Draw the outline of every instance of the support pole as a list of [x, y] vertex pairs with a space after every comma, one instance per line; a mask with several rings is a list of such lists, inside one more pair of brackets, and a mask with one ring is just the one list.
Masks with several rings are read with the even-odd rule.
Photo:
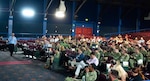
[[122, 9], [123, 8], [119, 7], [119, 17], [118, 30], [118, 34], [122, 33], [121, 32], [122, 21], [121, 14]]
[[14, 8], [13, 10], [16, 0], [11, 0], [11, 2], [9, 8], [9, 13], [8, 26], [8, 37], [12, 34], [13, 28], [13, 14]]
[[96, 36], [99, 36], [100, 34], [100, 27], [101, 21], [99, 20], [100, 12], [100, 4], [98, 4], [98, 8], [97, 11], [98, 9], [97, 16], [97, 21], [96, 25], [97, 23], [96, 32]]
[[75, 12], [75, 1], [73, 1], [72, 5], [73, 3], [72, 10], [72, 30], [71, 30], [73, 38], [75, 35], [75, 29], [76, 27], [74, 18], [75, 16], [74, 12], [75, 14], [74, 10]]
[[[43, 8], [44, 8], [44, 13], [45, 13], [43, 18], [43, 32], [42, 32], [42, 35], [46, 35], [47, 32], [47, 18], [46, 17], [47, 16], [47, 11], [51, 3], [49, 3], [49, 6], [46, 8], [46, 3], [47, 3], [47, 0], [44, 0], [44, 5]], [[52, 1], [52, 0], [51, 1]], [[45, 10], [46, 9], [46, 10]]]
[[9, 17], [8, 24], [8, 37], [12, 34], [13, 24], [13, 16], [10, 15]]
[[46, 35], [47, 33], [47, 18], [44, 18], [43, 21], [43, 35]]
[[136, 26], [136, 31], [139, 31], [140, 29], [141, 24], [140, 19], [140, 9], [137, 9], [137, 13]]

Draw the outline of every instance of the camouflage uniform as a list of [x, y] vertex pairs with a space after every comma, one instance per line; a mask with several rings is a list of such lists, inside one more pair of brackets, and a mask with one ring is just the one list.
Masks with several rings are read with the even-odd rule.
[[122, 54], [120, 58], [120, 62], [129, 61], [130, 56], [128, 55], [130, 54]]
[[60, 59], [60, 52], [59, 52], [55, 54], [53, 58], [53, 60], [52, 69], [56, 70], [61, 68], [59, 67]]
[[121, 56], [121, 53], [120, 52], [118, 53], [113, 52], [112, 55], [112, 56], [115, 60], [119, 60]]
[[131, 55], [130, 63], [130, 67], [133, 68], [135, 67], [135, 64], [137, 64], [138, 60], [142, 59], [143, 61], [143, 54], [142, 53], [136, 54], [138, 53], [135, 53]]
[[85, 73], [85, 76], [82, 77], [82, 79], [77, 79], [70, 77], [68, 77], [64, 80], [67, 81], [95, 81], [97, 78], [97, 73], [98, 72], [95, 71], [91, 72]]

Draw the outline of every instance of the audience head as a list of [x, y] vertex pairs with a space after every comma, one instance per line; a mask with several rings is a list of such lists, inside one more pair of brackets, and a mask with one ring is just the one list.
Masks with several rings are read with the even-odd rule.
[[119, 50], [118, 49], [114, 49], [115, 54], [116, 53], [119, 53]]
[[124, 55], [127, 54], [127, 51], [123, 49], [121, 49], [121, 53]]
[[139, 71], [139, 68], [136, 67], [132, 69], [132, 75], [134, 76], [138, 75]]
[[138, 54], [139, 52], [139, 48], [135, 48], [134, 51], [134, 52]]
[[88, 66], [90, 72], [91, 71], [92, 71], [96, 69], [96, 65], [93, 63]]
[[115, 65], [116, 64], [116, 60], [113, 59], [109, 62], [113, 65]]
[[145, 80], [145, 78], [143, 74], [142, 73], [142, 72], [139, 67], [136, 67], [132, 69], [132, 75], [135, 76], [140, 75], [143, 80]]
[[111, 70], [109, 75], [109, 79], [110, 77], [111, 81], [115, 81], [114, 80], [118, 79], [119, 76], [119, 72], [116, 70]]
[[82, 50], [80, 49], [78, 49], [78, 54], [82, 54]]
[[13, 34], [12, 32], [12, 36], [15, 36], [14, 32]]
[[63, 46], [61, 46], [61, 51], [64, 51], [65, 49], [65, 47]]
[[95, 52], [91, 52], [90, 57], [90, 58], [94, 59], [92, 58], [96, 57], [95, 54]]
[[84, 47], [81, 48], [83, 49], [81, 50], [86, 51], [86, 48]]

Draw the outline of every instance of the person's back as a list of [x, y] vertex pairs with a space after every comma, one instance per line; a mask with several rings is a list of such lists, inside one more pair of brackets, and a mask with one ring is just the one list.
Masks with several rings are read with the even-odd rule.
[[60, 52], [57, 50], [55, 50], [55, 53], [53, 59], [53, 64], [52, 65], [54, 70], [56, 70], [60, 69], [59, 63], [60, 59]]
[[119, 62], [117, 62], [112, 68], [113, 70], [117, 70], [119, 74], [119, 76], [121, 79], [121, 81], [126, 81], [126, 79], [128, 76], [127, 72], [126, 72]]
[[111, 70], [109, 74], [109, 80], [112, 81], [123, 81], [118, 79], [119, 75], [119, 72], [116, 70]]

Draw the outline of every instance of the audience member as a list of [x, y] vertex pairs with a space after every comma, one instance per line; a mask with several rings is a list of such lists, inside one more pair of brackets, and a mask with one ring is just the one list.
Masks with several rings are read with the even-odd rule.
[[99, 61], [95, 55], [95, 53], [93, 51], [90, 55], [90, 59], [85, 61], [86, 62], [82, 61], [77, 65], [77, 67], [75, 73], [75, 77], [76, 79], [79, 75], [81, 69], [83, 69], [90, 64], [94, 63], [97, 67], [99, 63]]
[[126, 81], [126, 79], [128, 76], [128, 74], [127, 73], [119, 62], [118, 60], [115, 64], [115, 60], [113, 63], [112, 61], [112, 68], [111, 69], [118, 71], [119, 75], [119, 77], [121, 80], [122, 81]]
[[95, 81], [97, 78], [97, 73], [95, 69], [96, 69], [96, 65], [93, 63], [91, 64], [89, 64], [88, 67], [87, 67], [83, 70], [85, 70], [85, 73], [82, 77], [82, 79], [78, 79], [70, 77], [68, 77], [64, 80], [67, 81]]
[[145, 78], [143, 74], [141, 72], [139, 68], [140, 67], [136, 67], [132, 69], [132, 76], [133, 76], [130, 81], [141, 81], [145, 80]]
[[109, 74], [109, 80], [112, 81], [122, 81], [120, 80], [119, 80], [118, 76], [119, 78], [119, 74], [117, 70], [111, 70]]
[[73, 68], [79, 64], [79, 61], [80, 63], [83, 59], [84, 61], [84, 54], [83, 54], [81, 49], [76, 50], [78, 51], [78, 52], [75, 58], [69, 60], [69, 62], [71, 65], [70, 69], [71, 68]]

